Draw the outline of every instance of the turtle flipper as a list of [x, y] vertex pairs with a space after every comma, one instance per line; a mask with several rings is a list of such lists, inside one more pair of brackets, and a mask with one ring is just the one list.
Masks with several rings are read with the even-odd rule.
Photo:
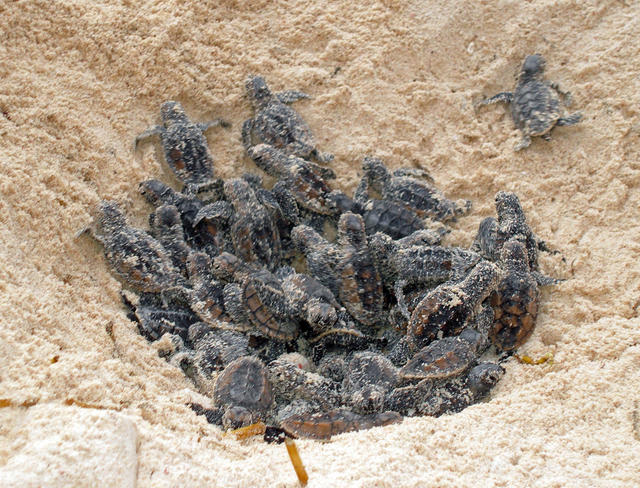
[[497, 103], [512, 103], [514, 96], [513, 92], [502, 92], [495, 95], [480, 102], [479, 106], [482, 106]]
[[301, 99], [310, 99], [311, 97], [307, 94], [303, 92], [295, 90], [286, 90], [275, 94], [279, 101], [283, 103], [289, 104]]
[[557, 120], [556, 125], [559, 126], [568, 126], [573, 125], [577, 123], [581, 120], [582, 116], [582, 112], [576, 112], [566, 117], [562, 117]]

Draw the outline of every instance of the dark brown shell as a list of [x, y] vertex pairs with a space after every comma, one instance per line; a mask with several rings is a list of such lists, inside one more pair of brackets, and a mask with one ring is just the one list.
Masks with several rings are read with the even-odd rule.
[[215, 384], [213, 395], [217, 405], [221, 406], [242, 407], [252, 412], [262, 412], [267, 410], [270, 406], [273, 398], [271, 385], [268, 379], [267, 372], [262, 362], [253, 356], [244, 356], [230, 363], [218, 377]]
[[318, 440], [328, 440], [334, 435], [361, 430], [365, 430], [373, 427], [382, 426], [398, 423], [402, 421], [402, 416], [395, 412], [386, 412], [369, 415], [359, 415], [346, 410], [335, 410], [324, 413], [311, 415], [305, 414], [291, 416], [282, 422], [281, 426], [287, 434], [296, 437], [313, 439]]
[[283, 341], [287, 341], [295, 339], [298, 333], [297, 325], [285, 317], [285, 310], [284, 293], [277, 278], [264, 269], [251, 275], [243, 283], [243, 297], [250, 320], [259, 330], [268, 336]]
[[494, 308], [495, 320], [490, 336], [492, 343], [502, 350], [510, 351], [517, 348], [525, 342], [533, 331], [537, 317], [539, 293], [535, 279], [531, 278], [527, 280], [505, 280], [498, 289], [491, 297], [491, 304]]
[[452, 377], [462, 373], [471, 366], [476, 358], [476, 348], [474, 344], [456, 337], [448, 337], [435, 341], [422, 349], [400, 370], [400, 375], [405, 379], [413, 380], [418, 379], [442, 379]]
[[294, 164], [291, 168], [290, 176], [287, 180], [288, 186], [293, 193], [299, 206], [321, 214], [331, 214], [335, 212], [328, 207], [327, 196], [332, 190], [324, 180], [324, 179], [310, 168], [308, 164]]

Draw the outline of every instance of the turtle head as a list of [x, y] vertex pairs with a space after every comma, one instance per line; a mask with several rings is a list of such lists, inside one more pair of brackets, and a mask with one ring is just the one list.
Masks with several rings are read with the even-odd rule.
[[504, 374], [505, 370], [500, 365], [488, 362], [481, 363], [470, 370], [468, 377], [468, 385], [476, 400], [480, 399], [486, 395], [491, 389], [501, 378]]
[[360, 215], [351, 212], [347, 212], [342, 214], [339, 220], [338, 227], [339, 236], [343, 244], [349, 244], [358, 248], [362, 246], [366, 246], [366, 235], [364, 221]]
[[[364, 158], [362, 167], [366, 178], [367, 178], [370, 184], [374, 185], [374, 187], [383, 185], [390, 178], [390, 174], [382, 160], [378, 158], [368, 156]], [[380, 188], [374, 188], [377, 190]]]
[[179, 102], [175, 101], [167, 101], [162, 104], [161, 109], [161, 116], [163, 123], [165, 127], [178, 123], [183, 123], [188, 122], [188, 118], [182, 106]]
[[246, 205], [257, 200], [251, 187], [247, 181], [239, 178], [235, 178], [224, 182], [224, 193], [229, 200], [235, 207], [238, 205]]
[[544, 73], [545, 65], [546, 64], [544, 58], [539, 54], [534, 54], [527, 57], [524, 62], [522, 67], [521, 76], [522, 79], [532, 79], [540, 76]]
[[177, 225], [182, 226], [182, 223], [179, 211], [174, 205], [165, 204], [157, 208], [154, 214], [152, 214], [154, 222], [156, 227], [161, 228], [168, 229], [176, 226]]
[[245, 85], [249, 99], [251, 100], [255, 108], [260, 108], [272, 98], [272, 94], [263, 77], [255, 75], [251, 75], [247, 80]]
[[139, 192], [147, 201], [153, 205], [157, 205], [165, 201], [166, 195], [171, 192], [171, 189], [165, 184], [158, 180], [153, 179], [144, 181], [139, 185]]

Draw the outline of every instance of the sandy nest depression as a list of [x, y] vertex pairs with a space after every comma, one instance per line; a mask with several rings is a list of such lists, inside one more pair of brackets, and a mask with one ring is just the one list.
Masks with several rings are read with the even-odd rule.
[[[249, 73], [263, 73], [274, 90], [301, 89], [314, 97], [295, 105], [314, 130], [320, 149], [334, 153], [340, 188], [351, 192], [357, 184], [362, 156], [379, 155], [392, 167], [425, 167], [448, 196], [473, 200], [472, 213], [457, 223], [448, 241], [469, 245], [481, 218], [494, 213], [493, 196], [499, 189], [517, 192], [534, 231], [560, 254], [542, 256], [542, 271], [567, 280], [544, 293], [537, 328], [521, 352], [537, 357], [552, 351], [555, 364], [534, 366], [508, 361], [506, 374], [488, 400], [451, 417], [406, 419], [402, 424], [337, 437], [329, 443], [297, 442], [314, 486], [633, 486], [640, 478], [640, 116], [640, 3], [631, 1], [443, 2], [381, 2], [362, 8], [354, 1], [311, 2], [94, 2], [80, 0], [73, 2], [0, 2], [2, 41], [0, 45], [0, 354], [0, 480], [4, 486], [296, 486], [297, 482], [283, 446], [230, 439], [185, 406], [188, 401], [205, 401], [178, 369], [166, 363], [126, 317], [118, 295], [121, 285], [110, 272], [97, 244], [74, 235], [90, 221], [90, 209], [103, 197], [121, 201], [134, 224], [142, 226], [149, 209], [137, 192], [138, 182], [155, 176], [170, 182], [166, 169], [151, 148], [136, 156], [132, 149], [134, 136], [156, 122], [161, 101], [179, 99], [196, 121], [224, 116], [234, 128], [209, 131], [209, 141], [220, 177], [232, 177], [252, 167], [239, 141], [240, 124], [251, 114], [242, 83]], [[547, 75], [574, 94], [574, 108], [585, 113], [579, 126], [555, 130], [551, 142], [537, 140], [524, 152], [511, 150], [520, 137], [504, 107], [472, 108], [482, 97], [510, 87], [524, 57], [536, 51], [547, 57]]]

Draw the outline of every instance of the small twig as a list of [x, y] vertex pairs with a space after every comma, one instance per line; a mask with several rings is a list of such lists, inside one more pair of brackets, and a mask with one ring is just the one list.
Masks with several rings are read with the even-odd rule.
[[285, 438], [285, 444], [290, 458], [299, 481], [302, 486], [306, 486], [308, 481], [308, 476], [301, 459], [296, 445], [293, 439]]

